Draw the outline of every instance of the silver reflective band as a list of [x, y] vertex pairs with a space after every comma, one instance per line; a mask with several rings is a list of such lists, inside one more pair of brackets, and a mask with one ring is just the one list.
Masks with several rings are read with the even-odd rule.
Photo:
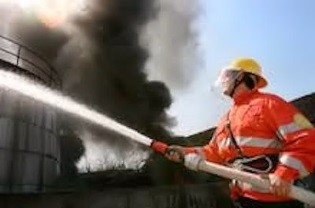
[[195, 148], [197, 153], [202, 159], [206, 159], [206, 157], [202, 148], [203, 147], [199, 147]]
[[[255, 137], [235, 137], [235, 139], [237, 143], [240, 147], [251, 147], [268, 148], [272, 148], [279, 149], [283, 146], [281, 144], [276, 138], [270, 139]], [[221, 149], [226, 148], [232, 145], [233, 145], [231, 138], [226, 138], [228, 139], [224, 139], [218, 143], [219, 148]]]
[[278, 128], [278, 132], [279, 131], [281, 135], [286, 135], [286, 134], [295, 132], [301, 130], [302, 128], [297, 125], [297, 124], [293, 122], [285, 125], [283, 125]]
[[280, 154], [279, 161], [283, 164], [291, 168], [295, 169], [299, 171], [299, 177], [302, 178], [310, 174], [301, 161], [287, 154]]

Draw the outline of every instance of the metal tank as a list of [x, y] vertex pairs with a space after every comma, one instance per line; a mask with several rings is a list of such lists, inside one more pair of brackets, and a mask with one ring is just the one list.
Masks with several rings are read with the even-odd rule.
[[[58, 136], [57, 115], [55, 111], [49, 107], [45, 106], [30, 99], [14, 93], [5, 89], [0, 89], [0, 193], [42, 193], [54, 189], [53, 185], [59, 174], [60, 168], [60, 142]], [[0, 36], [0, 69], [13, 71], [18, 74], [22, 74], [27, 76], [52, 88], [60, 88], [61, 83], [57, 73], [40, 55], [28, 48], [19, 44], [13, 40]]]

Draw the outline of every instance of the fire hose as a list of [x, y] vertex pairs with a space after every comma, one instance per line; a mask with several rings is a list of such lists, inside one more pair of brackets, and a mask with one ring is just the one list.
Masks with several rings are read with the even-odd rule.
[[[268, 190], [270, 185], [269, 180], [261, 178], [259, 175], [254, 174], [242, 171], [207, 161], [198, 156], [196, 153], [185, 155], [184, 161], [184, 165], [189, 169], [197, 171], [202, 171], [208, 173], [214, 174], [222, 177], [252, 184], [256, 187], [266, 190]], [[291, 190], [289, 194], [290, 197], [315, 207], [315, 193], [297, 186], [291, 184]], [[166, 144], [156, 141], [152, 140], [150, 147], [155, 151], [164, 154], [167, 148]]]
[[[106, 129], [111, 130], [137, 142], [149, 147], [159, 153], [164, 154], [168, 147], [167, 144], [157, 141], [151, 139], [130, 128], [129, 128], [90, 108], [82, 104], [76, 102], [70, 98], [62, 95], [44, 86], [37, 84], [26, 78], [17, 75], [13, 73], [0, 70], [0, 87], [14, 91], [43, 103], [91, 122]], [[200, 158], [196, 160], [192, 157], [196, 157], [196, 154], [187, 154], [184, 159], [186, 167], [197, 171], [202, 171], [230, 179], [233, 179], [248, 183], [260, 188], [265, 189], [269, 189], [269, 182], [267, 179], [263, 179], [257, 175], [213, 163], [203, 160]], [[315, 193], [293, 185], [292, 184], [289, 196], [302, 202], [310, 205], [315, 206]]]

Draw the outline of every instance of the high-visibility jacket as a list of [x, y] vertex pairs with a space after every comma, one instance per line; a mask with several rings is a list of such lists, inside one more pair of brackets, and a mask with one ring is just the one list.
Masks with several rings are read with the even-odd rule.
[[[230, 127], [236, 142], [243, 154], [249, 157], [267, 154], [279, 154], [279, 161], [273, 173], [288, 181], [292, 181], [306, 176], [312, 172], [315, 166], [315, 130], [311, 123], [291, 104], [287, 102], [275, 95], [264, 93], [254, 90], [243, 94], [234, 99], [234, 102], [229, 112], [221, 118], [209, 144], [199, 148], [186, 148], [187, 152], [197, 152], [204, 156], [206, 160], [221, 164], [226, 164], [230, 161], [238, 157], [237, 148], [233, 143], [229, 132], [226, 126], [229, 119]], [[269, 193], [265, 190], [258, 190], [241, 186], [234, 186], [231, 191], [235, 195], [246, 197], [256, 200], [263, 201], [282, 201], [289, 200], [288, 198], [280, 197]]]

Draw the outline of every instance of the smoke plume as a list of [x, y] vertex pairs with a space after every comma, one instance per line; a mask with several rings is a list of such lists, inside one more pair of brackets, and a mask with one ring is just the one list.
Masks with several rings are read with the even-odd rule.
[[194, 75], [198, 74], [198, 68], [200, 68], [200, 60], [198, 59], [197, 40], [197, 34], [194, 22], [198, 15], [199, 10], [198, 5], [198, 1], [184, 0], [160, 0], [155, 2], [156, 7], [159, 11], [156, 17], [145, 26], [142, 38], [142, 43], [148, 48], [150, 55], [149, 59], [146, 65], [150, 80], [161, 80], [167, 84], [172, 89], [176, 91], [186, 89], [194, 79]]
[[[90, 5], [84, 15], [77, 18], [74, 23], [77, 29], [77, 35], [65, 46], [58, 59], [58, 68], [68, 66], [65, 78], [65, 90], [77, 97], [100, 109], [104, 110], [110, 116], [117, 119], [122, 122], [145, 133], [149, 133], [151, 128], [156, 128], [166, 120], [164, 110], [170, 106], [171, 102], [170, 94], [166, 86], [160, 82], [147, 82], [147, 76], [144, 71], [144, 65], [148, 56], [146, 50], [141, 47], [139, 43], [139, 34], [142, 25], [152, 17], [153, 11], [152, 0], [138, 0], [128, 1], [124, 0], [100, 1], [95, 0], [93, 5]], [[72, 75], [76, 76], [75, 80]], [[164, 131], [167, 136], [169, 134]]]
[[[14, 16], [12, 25], [6, 33], [15, 39], [30, 47], [49, 58], [63, 79], [63, 89], [65, 93], [124, 124], [152, 138], [164, 141], [170, 140], [172, 133], [168, 130], [174, 121], [165, 113], [172, 103], [171, 95], [167, 85], [162, 82], [149, 80], [165, 80], [169, 86], [182, 86], [187, 84], [189, 80], [187, 75], [191, 76], [190, 70], [194, 70], [195, 56], [192, 52], [195, 46], [194, 33], [190, 27], [191, 19], [195, 15], [195, 11], [188, 0], [183, 3], [177, 0], [85, 0], [84, 9], [67, 19], [67, 23], [60, 27], [54, 28], [48, 27], [38, 18], [27, 18], [23, 15]], [[78, 164], [82, 169], [115, 168], [139, 168], [148, 156], [148, 152], [136, 144], [109, 132], [105, 132], [72, 119], [70, 123], [78, 137], [82, 139], [85, 146], [89, 148]], [[77, 159], [77, 155], [68, 157]], [[157, 29], [161, 32], [160, 40]], [[157, 45], [162, 45], [159, 51]], [[152, 75], [149, 79], [147, 73]]]

